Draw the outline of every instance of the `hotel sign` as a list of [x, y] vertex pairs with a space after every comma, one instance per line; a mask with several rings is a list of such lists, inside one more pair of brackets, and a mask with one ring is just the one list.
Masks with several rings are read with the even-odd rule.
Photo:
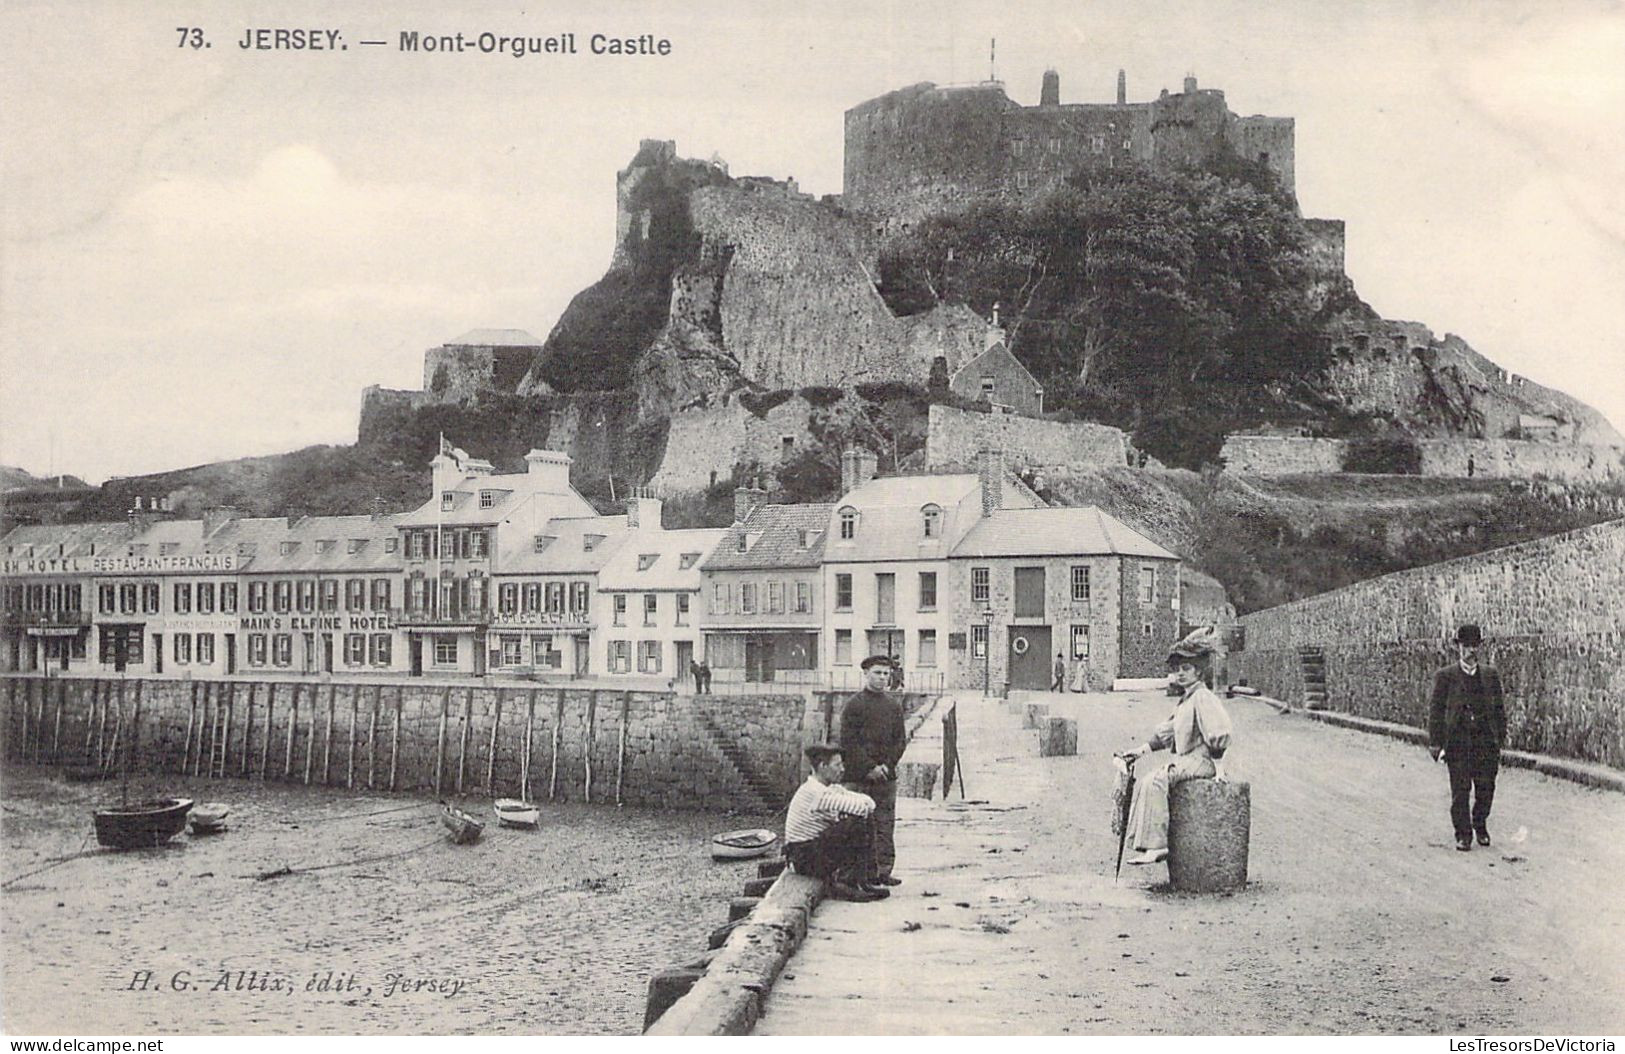
[[246, 631], [284, 632], [289, 631], [315, 631], [344, 632], [389, 631], [397, 627], [389, 615], [348, 614], [344, 615], [243, 615], [238, 622], [239, 628]]
[[72, 557], [7, 559], [0, 562], [0, 572], [7, 576], [26, 575], [107, 575], [185, 573], [228, 573], [237, 570], [236, 553], [215, 553], [197, 555]]
[[545, 627], [549, 628], [562, 627], [583, 628], [587, 627], [586, 614], [582, 612], [533, 611], [528, 612], [497, 613], [492, 616], [492, 625], [508, 628]]

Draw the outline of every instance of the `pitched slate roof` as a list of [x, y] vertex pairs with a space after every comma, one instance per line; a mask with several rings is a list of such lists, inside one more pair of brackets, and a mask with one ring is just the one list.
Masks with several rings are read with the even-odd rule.
[[[6, 535], [0, 544], [7, 556], [21, 556], [26, 552], [31, 556], [39, 557], [100, 555], [122, 550], [135, 531], [128, 522], [103, 522], [105, 523], [19, 525]], [[56, 549], [62, 547], [60, 555]]]
[[1008, 556], [1118, 555], [1179, 560], [1178, 556], [1094, 506], [1033, 509], [1001, 509], [982, 519], [971, 529], [950, 554], [951, 558], [984, 558]]
[[[571, 487], [562, 492], [541, 489], [528, 473], [464, 477], [451, 491], [455, 495], [453, 509], [442, 510], [439, 494], [433, 495], [421, 505], [401, 517], [400, 525], [418, 527], [488, 525], [503, 521], [532, 499], [545, 497], [551, 501], [550, 514], [570, 516], [591, 516], [593, 512], [592, 506]], [[493, 500], [490, 507], [481, 508], [479, 494], [486, 491], [491, 492]]]
[[[860, 562], [947, 558], [952, 541], [964, 532], [969, 521], [980, 515], [979, 476], [972, 474], [881, 476], [852, 489], [836, 504], [827, 525], [831, 536], [825, 547], [825, 562]], [[838, 537], [840, 510], [849, 506], [859, 510], [859, 519], [854, 539], [845, 542]], [[938, 538], [924, 539], [922, 511], [927, 504], [938, 506], [942, 511]]]
[[[401, 571], [405, 563], [401, 551], [388, 552], [388, 542], [397, 538], [396, 516], [374, 516], [363, 514], [342, 516], [307, 516], [289, 526], [285, 517], [236, 519], [219, 528], [202, 547], [203, 552], [239, 552], [242, 544], [252, 544], [252, 552], [242, 554], [237, 567], [257, 573], [348, 573]], [[353, 539], [361, 543], [356, 553], [349, 550]], [[295, 543], [291, 552], [283, 553], [283, 543]], [[331, 543], [324, 551], [322, 543]]]
[[[624, 515], [610, 516], [557, 517], [539, 523], [533, 531], [513, 524], [503, 528], [501, 558], [493, 570], [498, 575], [521, 574], [586, 574], [599, 572], [624, 543], [630, 534]], [[535, 552], [534, 541], [538, 534], [552, 539], [542, 553]], [[584, 549], [584, 540], [590, 534], [603, 538], [590, 550]]]
[[[700, 559], [714, 548], [725, 533], [725, 529], [702, 529], [629, 531], [624, 542], [618, 546], [601, 571], [598, 585], [601, 590], [657, 591], [697, 591], [702, 583]], [[696, 554], [696, 560], [686, 568], [682, 567], [682, 555], [688, 553]]]
[[[814, 503], [810, 504], [770, 504], [755, 506], [744, 522], [726, 528], [701, 565], [704, 571], [818, 567], [823, 557], [825, 537], [833, 504]], [[748, 551], [739, 552], [739, 539], [742, 533], [748, 540]], [[807, 532], [808, 544], [804, 549], [799, 545], [802, 531]]]

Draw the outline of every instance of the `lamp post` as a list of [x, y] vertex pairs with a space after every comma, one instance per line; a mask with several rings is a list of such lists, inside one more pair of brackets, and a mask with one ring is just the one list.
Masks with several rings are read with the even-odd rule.
[[984, 668], [984, 678], [983, 693], [985, 699], [990, 693], [990, 666], [992, 609], [988, 607], [979, 612], [984, 628], [983, 648]]

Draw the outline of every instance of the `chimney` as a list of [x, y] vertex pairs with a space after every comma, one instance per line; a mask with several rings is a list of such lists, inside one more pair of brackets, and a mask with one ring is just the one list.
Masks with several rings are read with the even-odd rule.
[[650, 530], [663, 530], [662, 514], [663, 500], [638, 492], [628, 499], [626, 513], [628, 527], [633, 529]]
[[1187, 74], [1184, 79], [1184, 94], [1196, 94], [1198, 90], [1198, 85], [1197, 78], [1193, 75]]
[[734, 494], [734, 524], [742, 524], [754, 509], [765, 502], [768, 492], [758, 487], [750, 486], [735, 487]]
[[878, 459], [877, 455], [861, 447], [849, 446], [842, 451], [842, 495], [846, 494], [874, 478], [877, 472]]
[[1055, 69], [1051, 68], [1045, 71], [1042, 78], [1040, 106], [1059, 106], [1059, 74]]
[[236, 506], [222, 505], [205, 509], [202, 518], [202, 530], [205, 538], [212, 536], [215, 532], [239, 516], [240, 511]]
[[978, 472], [982, 501], [982, 515], [987, 516], [1002, 508], [1005, 464], [1003, 450], [982, 449], [978, 455]]
[[1116, 100], [1118, 105], [1126, 105], [1126, 74], [1124, 70], [1120, 69], [1117, 75], [1117, 93]]
[[533, 449], [525, 455], [528, 478], [537, 489], [555, 493], [563, 493], [569, 488], [569, 470], [573, 460], [568, 454], [560, 451]]

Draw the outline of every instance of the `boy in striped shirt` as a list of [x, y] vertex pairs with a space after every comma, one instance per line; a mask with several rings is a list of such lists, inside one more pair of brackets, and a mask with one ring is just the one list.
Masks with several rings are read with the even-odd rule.
[[814, 770], [792, 797], [786, 818], [784, 855], [798, 874], [827, 879], [830, 895], [838, 899], [864, 902], [884, 899], [890, 891], [866, 886], [865, 879], [872, 870], [872, 837], [869, 818], [875, 807], [874, 799], [840, 786], [844, 768], [840, 747], [815, 743], [804, 750]]

